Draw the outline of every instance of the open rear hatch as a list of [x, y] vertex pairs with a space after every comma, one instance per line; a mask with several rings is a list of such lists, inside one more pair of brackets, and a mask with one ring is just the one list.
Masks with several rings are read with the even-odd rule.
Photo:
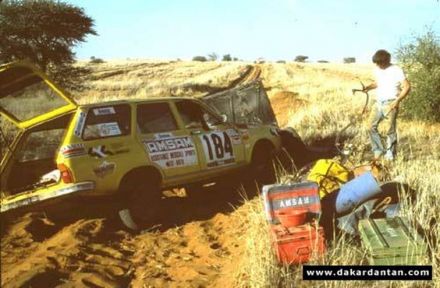
[[[72, 112], [77, 109], [77, 104], [63, 91], [52, 82], [46, 75], [31, 64], [26, 62], [17, 62], [0, 65], [0, 128], [4, 132], [11, 128], [7, 124], [15, 125], [19, 129], [10, 135], [16, 134], [13, 142], [9, 143], [2, 132], [0, 143], [6, 142], [8, 149], [0, 149], [2, 157], [0, 163], [0, 190], [2, 194], [0, 198], [1, 213], [20, 207], [36, 204], [51, 198], [57, 197], [81, 190], [77, 186], [80, 184], [64, 185], [62, 183], [50, 184], [37, 181], [39, 177], [56, 168], [55, 158], [56, 152], [72, 116]], [[25, 184], [32, 179], [32, 183]]]
[[7, 64], [0, 65], [0, 115], [7, 118], [19, 128], [25, 129], [46, 120], [51, 119], [76, 109], [77, 105], [74, 100], [59, 88], [43, 73], [29, 63], [25, 62], [16, 62]]
[[220, 114], [225, 114], [232, 123], [239, 124], [250, 125], [254, 124], [277, 125], [277, 121], [269, 100], [261, 81], [255, 79], [255, 81], [224, 91], [204, 96], [200, 99], [210, 106], [215, 108]]

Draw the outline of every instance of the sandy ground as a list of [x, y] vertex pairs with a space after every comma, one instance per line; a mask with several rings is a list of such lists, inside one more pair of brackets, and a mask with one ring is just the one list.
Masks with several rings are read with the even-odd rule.
[[1, 287], [231, 287], [236, 266], [244, 245], [238, 236], [242, 234], [245, 228], [238, 219], [243, 198], [239, 189], [213, 186], [182, 197], [171, 197], [163, 198], [162, 209], [152, 225], [140, 233], [133, 233], [125, 229], [116, 215], [105, 218], [92, 218], [75, 220], [70, 222], [54, 223], [42, 213], [29, 213], [14, 220], [4, 229], [1, 241]]

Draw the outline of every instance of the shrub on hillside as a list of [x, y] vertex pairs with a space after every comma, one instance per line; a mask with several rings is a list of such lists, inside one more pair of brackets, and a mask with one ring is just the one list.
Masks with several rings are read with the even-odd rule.
[[210, 54], [208, 54], [208, 57], [209, 61], [214, 61], [218, 60], [218, 54], [217, 54], [214, 52]]
[[105, 61], [104, 60], [100, 58], [96, 58], [95, 56], [91, 56], [90, 59], [89, 63], [94, 64], [98, 64], [105, 63]]
[[411, 119], [428, 120], [426, 121], [440, 122], [440, 42], [438, 37], [433, 31], [429, 31], [424, 35], [416, 37], [411, 43], [405, 44], [400, 47], [397, 52], [397, 58], [403, 67], [412, 88], [410, 93], [402, 103], [402, 107], [403, 115]]
[[232, 61], [232, 58], [230, 54], [227, 54], [223, 55], [222, 61]]
[[296, 56], [294, 61], [297, 62], [306, 62], [306, 60], [310, 57], [303, 55], [300, 55]]
[[343, 58], [343, 63], [347, 64], [354, 63], [356, 62], [356, 58], [354, 57], [347, 57]]
[[192, 61], [206, 62], [207, 60], [208, 59], [204, 56], [194, 56], [192, 59]]

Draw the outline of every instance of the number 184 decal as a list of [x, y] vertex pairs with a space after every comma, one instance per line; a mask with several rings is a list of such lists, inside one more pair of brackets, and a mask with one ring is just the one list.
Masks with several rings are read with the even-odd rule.
[[229, 135], [225, 132], [212, 132], [200, 136], [204, 151], [208, 167], [215, 167], [234, 163], [235, 161], [232, 143]]

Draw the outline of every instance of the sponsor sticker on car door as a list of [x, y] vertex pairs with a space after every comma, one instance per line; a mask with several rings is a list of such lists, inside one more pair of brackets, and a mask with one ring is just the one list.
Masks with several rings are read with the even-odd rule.
[[159, 138], [143, 142], [150, 158], [152, 162], [157, 164], [163, 168], [174, 168], [179, 167], [196, 165], [198, 163], [196, 149], [191, 137], [185, 136], [181, 137], [177, 136], [163, 139]]
[[201, 135], [200, 137], [202, 144], [206, 161], [207, 167], [210, 168], [231, 164], [235, 162], [234, 152], [230, 136], [226, 132], [222, 131], [215, 131], [217, 132], [212, 132]]

